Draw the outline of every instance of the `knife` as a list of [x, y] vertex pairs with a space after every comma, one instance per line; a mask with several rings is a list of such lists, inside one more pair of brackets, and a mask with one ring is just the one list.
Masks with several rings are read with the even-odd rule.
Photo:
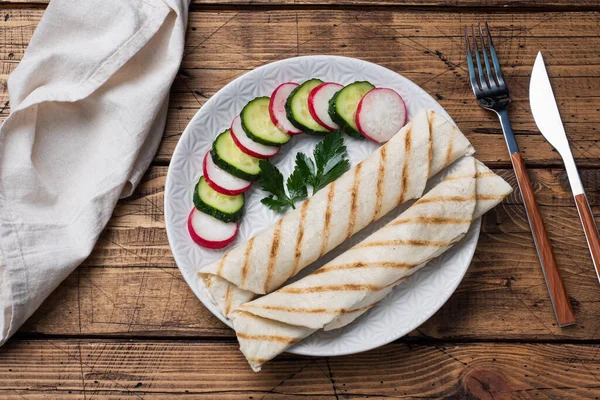
[[575, 202], [578, 211], [597, 276], [600, 282], [600, 239], [594, 218], [582, 184], [569, 144], [562, 122], [541, 52], [539, 51], [531, 74], [529, 93], [531, 110], [536, 124], [544, 137], [558, 152], [563, 160]]

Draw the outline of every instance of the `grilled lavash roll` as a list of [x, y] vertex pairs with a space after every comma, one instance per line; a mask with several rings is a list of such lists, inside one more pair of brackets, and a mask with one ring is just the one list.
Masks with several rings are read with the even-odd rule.
[[474, 220], [499, 203], [512, 189], [504, 180], [472, 157], [465, 157], [455, 165], [454, 172], [399, 216], [364, 240], [308, 276], [265, 296], [241, 305], [230, 314], [242, 351], [255, 371], [260, 370], [262, 364], [284, 351], [293, 344], [320, 329], [335, 329], [346, 325], [375, 305], [397, 285], [461, 240]]
[[307, 200], [297, 209], [284, 216], [279, 221], [240, 246], [227, 253], [219, 260], [202, 268], [199, 272], [199, 282], [225, 317], [239, 305], [252, 299], [257, 294], [269, 293], [278, 288], [288, 279], [354, 234], [407, 200], [419, 198], [423, 193], [427, 179], [462, 156], [472, 154], [474, 150], [464, 135], [446, 119], [432, 111], [422, 110], [387, 143], [336, 180]]

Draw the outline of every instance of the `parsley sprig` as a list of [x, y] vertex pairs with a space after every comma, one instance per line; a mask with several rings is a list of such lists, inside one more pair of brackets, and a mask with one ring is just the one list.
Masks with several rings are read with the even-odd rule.
[[324, 139], [317, 144], [313, 152], [314, 160], [303, 153], [297, 153], [295, 161], [295, 166], [291, 175], [287, 178], [285, 188], [283, 174], [272, 164], [266, 160], [260, 160], [260, 183], [263, 190], [272, 193], [267, 197], [260, 201], [273, 210], [282, 213], [290, 207], [295, 208], [295, 203], [308, 198], [308, 187], [312, 187], [312, 195], [338, 178], [350, 168], [350, 163], [347, 157], [347, 150], [341, 132], [337, 131], [327, 135]]
[[305, 199], [308, 195], [307, 189], [301, 176], [295, 171], [287, 178], [286, 185], [288, 190], [287, 194], [284, 185], [284, 178], [280, 171], [272, 164], [266, 160], [261, 160], [259, 163], [261, 169], [260, 176], [260, 183], [263, 190], [273, 194], [261, 200], [261, 202], [273, 210], [279, 212], [283, 212], [290, 207], [295, 208], [294, 203]]

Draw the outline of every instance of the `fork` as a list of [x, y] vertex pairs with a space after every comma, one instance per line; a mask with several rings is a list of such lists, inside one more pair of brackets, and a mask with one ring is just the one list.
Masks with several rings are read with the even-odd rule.
[[[508, 107], [511, 101], [508, 87], [504, 79], [490, 32], [489, 25], [485, 22], [486, 35], [484, 35], [481, 24], [478, 24], [478, 36], [475, 27], [471, 25], [473, 49], [469, 40], [468, 28], [465, 24], [465, 35], [466, 53], [470, 82], [478, 104], [485, 109], [493, 111], [498, 115], [507, 145], [515, 174], [524, 204], [530, 227], [557, 321], [559, 326], [563, 327], [575, 323], [575, 318], [563, 283], [556, 262], [541, 214], [539, 210], [523, 159], [520, 153], [508, 116]], [[475, 63], [471, 54], [475, 53]], [[482, 57], [485, 68], [482, 64]]]

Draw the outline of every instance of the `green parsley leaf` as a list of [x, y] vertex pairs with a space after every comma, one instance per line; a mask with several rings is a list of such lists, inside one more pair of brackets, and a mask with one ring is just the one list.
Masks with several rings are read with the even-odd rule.
[[312, 160], [306, 154], [302, 153], [297, 153], [296, 157], [295, 164], [294, 172], [298, 171], [298, 172], [302, 177], [304, 183], [309, 185], [313, 185], [313, 180], [315, 173], [315, 166]]
[[321, 176], [325, 174], [345, 157], [347, 149], [345, 145], [344, 140], [340, 131], [335, 131], [325, 136], [323, 140], [316, 145], [314, 152], [314, 157], [317, 168], [317, 176]]
[[334, 181], [350, 169], [350, 162], [346, 159], [342, 159], [324, 174], [316, 179], [313, 185], [313, 194], [317, 192], [330, 183]]
[[283, 176], [279, 170], [271, 163], [267, 160], [260, 160], [259, 165], [261, 170], [260, 175], [260, 184], [262, 189], [273, 194], [273, 195], [262, 200], [262, 203], [275, 211], [282, 212], [290, 206], [293, 206], [293, 201], [288, 196], [285, 191], [283, 180]]
[[306, 185], [305, 178], [302, 171], [295, 166], [293, 173], [288, 177], [286, 183], [287, 189], [292, 203], [306, 199], [308, 193]]
[[313, 195], [331, 182], [338, 178], [350, 168], [350, 164], [347, 158], [347, 149], [340, 131], [336, 131], [329, 134], [320, 142], [316, 146], [314, 152], [314, 157], [316, 166], [316, 170], [308, 181], [313, 188]]
[[282, 213], [289, 208], [290, 204], [288, 200], [289, 199], [282, 200], [278, 198], [273, 196], [271, 196], [261, 199], [261, 203], [265, 205], [271, 209], [277, 212]]
[[260, 201], [273, 210], [282, 213], [290, 207], [295, 208], [294, 204], [307, 198], [308, 194], [307, 186], [311, 186], [313, 195], [350, 169], [350, 163], [347, 157], [347, 150], [341, 132], [337, 131], [329, 134], [317, 144], [313, 153], [315, 161], [303, 153], [297, 153], [293, 173], [287, 178], [285, 188], [283, 174], [272, 164], [266, 160], [262, 160], [258, 163], [261, 169], [260, 176], [260, 182], [262, 189], [273, 194]]
[[267, 160], [259, 160], [260, 174], [260, 184], [262, 189], [269, 192], [273, 193], [277, 197], [281, 196], [285, 196], [285, 193], [283, 183], [283, 177], [281, 173], [272, 163]]

